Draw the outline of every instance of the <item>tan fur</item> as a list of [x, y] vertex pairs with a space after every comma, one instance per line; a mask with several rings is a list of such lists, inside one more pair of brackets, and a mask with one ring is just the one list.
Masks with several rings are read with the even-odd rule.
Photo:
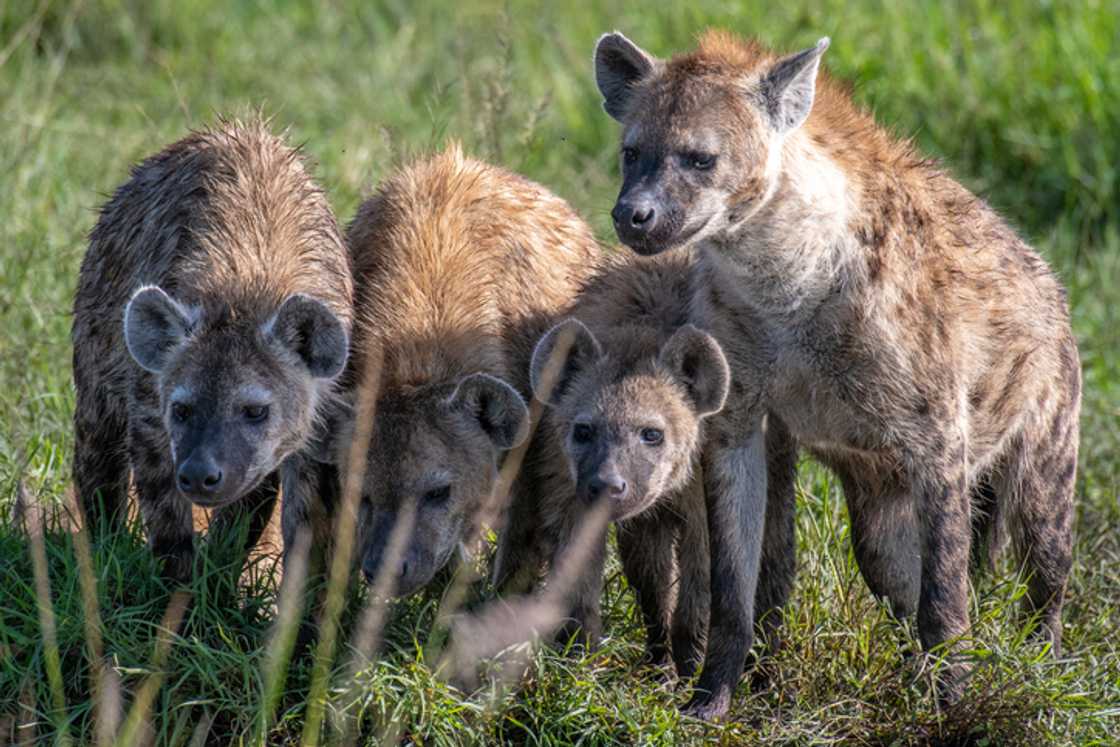
[[[465, 156], [456, 144], [393, 175], [361, 206], [348, 231], [356, 284], [356, 317], [351, 366], [346, 379], [354, 400], [360, 395], [367, 360], [380, 360], [374, 433], [368, 456], [362, 505], [363, 567], [371, 577], [399, 512], [410, 502], [418, 502], [416, 526], [404, 558], [399, 587], [405, 593], [425, 583], [476, 528], [477, 514], [492, 491], [500, 452], [511, 445], [509, 434], [487, 433], [487, 405], [501, 417], [510, 418], [528, 394], [528, 362], [534, 342], [566, 308], [597, 258], [597, 245], [588, 228], [563, 201], [527, 179]], [[456, 405], [471, 381], [481, 386], [475, 408]], [[431, 506], [425, 497], [449, 487], [451, 497]], [[503, 394], [501, 381], [507, 381], [515, 388]], [[344, 434], [355, 430], [352, 423], [339, 429]]]

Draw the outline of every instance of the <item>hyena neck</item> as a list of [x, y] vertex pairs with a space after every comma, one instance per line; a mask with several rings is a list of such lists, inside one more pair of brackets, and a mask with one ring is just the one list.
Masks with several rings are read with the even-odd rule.
[[700, 244], [705, 257], [721, 274], [737, 282], [742, 300], [764, 316], [775, 317], [786, 323], [810, 317], [820, 304], [834, 296], [838, 287], [849, 287], [859, 276], [859, 246], [850, 227], [860, 207], [858, 185], [828, 154], [799, 132], [795, 132], [784, 142], [777, 185], [772, 194], [753, 214]]

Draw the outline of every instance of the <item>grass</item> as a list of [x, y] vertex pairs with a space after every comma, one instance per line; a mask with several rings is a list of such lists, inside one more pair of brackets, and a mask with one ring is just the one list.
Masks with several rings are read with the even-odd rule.
[[[974, 606], [976, 657], [983, 662], [964, 705], [938, 714], [915, 658], [916, 636], [871, 599], [853, 563], [842, 497], [827, 473], [806, 462], [800, 479], [799, 576], [773, 687], [757, 693], [740, 687], [729, 724], [709, 727], [678, 716], [684, 693], [661, 684], [641, 664], [641, 624], [615, 564], [605, 588], [606, 642], [594, 655], [530, 651], [519, 688], [465, 693], [443, 682], [433, 671], [431, 635], [442, 588], [392, 606], [382, 656], [350, 673], [346, 655], [338, 658], [325, 702], [329, 730], [355, 717], [367, 741], [407, 738], [417, 743], [676, 744], [707, 736], [727, 743], [986, 744], [1110, 744], [1120, 729], [1120, 656], [1113, 634], [1120, 625], [1120, 355], [1120, 139], [1120, 62], [1114, 53], [1120, 18], [1112, 3], [1081, 0], [898, 4], [875, 0], [736, 4], [711, 0], [646, 8], [488, 1], [449, 9], [441, 3], [335, 1], [331, 3], [101, 0], [74, 1], [0, 1], [0, 465], [0, 740], [94, 742], [97, 724], [127, 724], [136, 702], [151, 697], [147, 719], [135, 719], [138, 737], [161, 745], [251, 742], [260, 730], [277, 583], [274, 567], [261, 561], [235, 586], [214, 563], [200, 567], [181, 620], [164, 619], [175, 591], [162, 586], [138, 528], [120, 537], [94, 537], [86, 575], [81, 540], [48, 511], [38, 551], [15, 514], [16, 495], [50, 506], [66, 502], [73, 399], [69, 365], [69, 307], [85, 238], [103, 196], [126, 178], [128, 165], [221, 113], [261, 107], [303, 143], [343, 220], [394, 164], [455, 137], [475, 153], [525, 173], [565, 196], [611, 241], [607, 212], [617, 185], [615, 127], [601, 111], [590, 74], [590, 53], [597, 34], [616, 27], [661, 55], [686, 47], [705, 25], [726, 26], [792, 49], [832, 35], [826, 62], [880, 118], [945, 162], [1018, 224], [1058, 269], [1068, 287], [1086, 378], [1075, 561], [1066, 611], [1066, 657], [1055, 663], [1022, 635], [1013, 615], [1023, 588], [1010, 567], [977, 587]], [[298, 660], [280, 683], [266, 741], [299, 742], [313, 668]], [[50, 583], [49, 608], [40, 607], [36, 579]], [[355, 612], [352, 604], [342, 627], [344, 654]], [[93, 684], [110, 706], [94, 714]]]

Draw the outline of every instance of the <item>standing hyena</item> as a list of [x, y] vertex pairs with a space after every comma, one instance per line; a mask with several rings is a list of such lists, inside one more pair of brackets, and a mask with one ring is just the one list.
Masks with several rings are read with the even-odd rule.
[[[1056, 652], [1060, 646], [1062, 597], [1071, 561], [1072, 500], [1077, 457], [1080, 372], [1063, 290], [1046, 265], [991, 209], [853, 105], [840, 87], [816, 72], [827, 43], [781, 59], [761, 46], [720, 33], [707, 33], [696, 51], [662, 62], [615, 32], [599, 39], [595, 70], [607, 112], [622, 123], [623, 186], [613, 214], [620, 239], [644, 255], [690, 244], [700, 251], [695, 318], [714, 333], [728, 356], [736, 384], [723, 413], [714, 417], [704, 462], [712, 552], [712, 616], [708, 655], [692, 708], [706, 717], [722, 714], [745, 663], [756, 580], [784, 598], [790, 579], [759, 574], [760, 557], [793, 554], [792, 535], [763, 525], [765, 486], [764, 431], [779, 421], [820, 460], [838, 473], [845, 488], [859, 568], [873, 591], [889, 599], [899, 614], [917, 613], [920, 638], [928, 649], [968, 632], [968, 556], [1009, 529], [1030, 576], [1027, 611], [1037, 612]], [[941, 693], [950, 700], [960, 695], [965, 667], [958, 662], [943, 682]]]
[[270, 515], [280, 473], [301, 469], [322, 406], [330, 397], [347, 358], [352, 288], [346, 252], [333, 214], [299, 156], [260, 121], [222, 123], [219, 127], [195, 133], [141, 163], [102, 210], [82, 266], [74, 307], [73, 337], [76, 402], [75, 481], [88, 517], [123, 517], [131, 475], [151, 547], [165, 562], [165, 571], [177, 580], [189, 576], [193, 551], [191, 504], [218, 510], [212, 533], [243, 512], [251, 512], [249, 542], [255, 541]]
[[[729, 387], [728, 363], [713, 337], [688, 324], [691, 257], [685, 252], [653, 258], [613, 257], [582, 293], [569, 318], [548, 332], [535, 349], [530, 372], [535, 397], [548, 404], [534, 448], [528, 456], [537, 484], [518, 498], [532, 504], [516, 512], [537, 523], [542, 547], [536, 554], [550, 557], [554, 573], [572, 572], [574, 553], [590, 559], [572, 578], [551, 578], [568, 589], [569, 624], [560, 631], [564, 641], [578, 628], [593, 644], [600, 636], [600, 600], [607, 525], [603, 520], [589, 534], [581, 525], [594, 520], [595, 508], [606, 502], [605, 518], [618, 523], [618, 549], [628, 581], [637, 594], [647, 632], [647, 649], [656, 666], [674, 663], [680, 676], [690, 677], [702, 657], [708, 607], [707, 522], [697, 461], [703, 436], [703, 420], [721, 408]], [[573, 548], [573, 540], [595, 534], [592, 548]]]
[[[398, 594], [408, 594], [427, 584], [466, 538], [473, 537], [480, 514], [494, 490], [500, 456], [526, 435], [529, 360], [536, 340], [557, 321], [595, 265], [599, 249], [588, 227], [565, 202], [533, 182], [499, 168], [465, 157], [457, 146], [393, 175], [359, 210], [348, 231], [355, 282], [354, 354], [345, 379], [353, 403], [361, 402], [363, 387], [375, 387], [374, 419], [359, 503], [361, 567], [371, 583], [385, 561], [396, 565], [390, 572]], [[285, 541], [312, 516], [311, 507], [284, 503]], [[400, 557], [389, 557], [385, 550], [399, 520], [412, 523]], [[340, 452], [344, 458], [357, 427], [358, 409], [340, 428]]]

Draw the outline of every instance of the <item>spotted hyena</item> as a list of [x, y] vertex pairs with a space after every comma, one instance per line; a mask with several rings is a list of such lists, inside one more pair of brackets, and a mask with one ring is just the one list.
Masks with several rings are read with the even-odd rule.
[[[829, 40], [785, 58], [725, 33], [711, 32], [689, 53], [661, 61], [615, 32], [601, 37], [595, 55], [597, 81], [608, 113], [622, 124], [622, 189], [612, 213], [620, 239], [642, 255], [692, 246], [700, 255], [694, 320], [716, 336], [728, 357], [735, 383], [725, 410], [712, 418], [704, 459], [712, 559], [712, 619], [706, 663], [691, 708], [709, 718], [725, 712], [752, 640], [751, 617], [756, 584], [768, 584], [759, 557], [793, 556], [791, 526], [775, 532], [766, 523], [766, 431], [780, 426], [840, 477], [849, 508], [856, 556], [867, 584], [904, 616], [916, 612], [921, 642], [929, 649], [968, 633], [968, 566], [1009, 532], [1030, 576], [1026, 611], [1038, 614], [1056, 653], [1060, 647], [1062, 597], [1069, 573], [1080, 398], [1080, 368], [1063, 289], [1046, 264], [996, 213], [907, 143], [892, 137], [817, 68]], [[948, 701], [960, 696], [966, 666], [957, 660], [939, 690]]]
[[[345, 379], [350, 402], [359, 403], [365, 395], [373, 401], [372, 437], [365, 453], [359, 508], [360, 566], [371, 583], [386, 563], [397, 594], [410, 594], [427, 584], [465, 541], [475, 536], [495, 487], [504, 454], [526, 437], [529, 358], [535, 341], [558, 320], [597, 261], [598, 247], [588, 227], [564, 201], [527, 179], [464, 155], [457, 145], [393, 174], [359, 210], [347, 232], [355, 279], [355, 327], [352, 362]], [[339, 452], [343, 472], [353, 469], [346, 456], [363, 424], [361, 408], [354, 408], [340, 425]], [[411, 523], [398, 557], [385, 552], [399, 522]], [[285, 506], [286, 540], [309, 512]]]
[[150, 544], [171, 577], [181, 580], [190, 574], [193, 546], [191, 505], [218, 509], [212, 533], [242, 513], [250, 512], [250, 543], [263, 529], [273, 506], [281, 473], [301, 469], [310, 452], [320, 411], [333, 396], [335, 381], [347, 358], [352, 286], [347, 254], [333, 214], [298, 153], [259, 121], [229, 122], [194, 133], [141, 163], [102, 209], [81, 268], [74, 306], [73, 337], [76, 402], [75, 482], [88, 518], [123, 519], [131, 477]]
[[[703, 421], [722, 407], [730, 383], [727, 362], [714, 338], [688, 323], [690, 257], [684, 253], [648, 259], [615, 255], [581, 294], [571, 316], [540, 339], [530, 367], [535, 397], [548, 404], [534, 449], [529, 454], [538, 483], [521, 497], [532, 503], [518, 512], [537, 523], [542, 555], [550, 557], [552, 573], [573, 573], [577, 578], [550, 578], [568, 589], [568, 622], [559, 633], [563, 641], [579, 629], [593, 645], [601, 631], [599, 607], [607, 524], [601, 519], [590, 533], [581, 526], [596, 519], [593, 509], [606, 504], [602, 517], [616, 523], [619, 552], [628, 581], [637, 594], [647, 631], [647, 650], [658, 667], [675, 663], [680, 676], [690, 676], [702, 657], [708, 610], [707, 522], [697, 461], [703, 436]], [[575, 553], [590, 559], [579, 569], [565, 557]], [[571, 544], [591, 535], [594, 547], [574, 549]]]

